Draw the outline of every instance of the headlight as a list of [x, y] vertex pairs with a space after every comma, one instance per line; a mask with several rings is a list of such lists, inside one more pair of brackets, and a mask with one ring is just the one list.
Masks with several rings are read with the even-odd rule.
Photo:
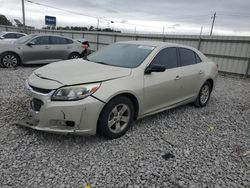
[[100, 83], [96, 83], [92, 84], [88, 84], [72, 86], [64, 87], [57, 89], [54, 93], [51, 98], [51, 100], [63, 101], [78, 100], [85, 98], [90, 95], [96, 92], [100, 86], [102, 84]]

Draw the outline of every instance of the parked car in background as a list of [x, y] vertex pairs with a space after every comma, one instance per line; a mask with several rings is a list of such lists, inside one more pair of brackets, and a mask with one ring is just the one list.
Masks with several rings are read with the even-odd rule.
[[15, 67], [21, 64], [45, 64], [62, 60], [78, 58], [81, 57], [82, 52], [85, 50], [80, 43], [72, 40], [72, 39], [61, 36], [44, 34], [31, 34], [18, 39], [12, 43], [8, 44], [0, 44], [0, 65], [7, 68], [11, 67]]
[[7, 40], [12, 41], [10, 40], [15, 40], [24, 36], [26, 36], [26, 34], [25, 33], [13, 32], [0, 32], [0, 41], [3, 40]]
[[199, 107], [205, 106], [209, 100], [212, 91], [215, 85], [218, 69], [215, 63], [210, 60], [198, 50], [184, 45], [149, 41], [132, 41], [128, 42], [121, 42], [110, 45], [88, 56], [88, 60], [79, 59], [55, 63], [45, 66], [34, 71], [27, 81], [27, 86], [32, 93], [33, 98], [31, 101], [31, 118], [17, 124], [39, 130], [57, 133], [70, 134], [85, 134], [90, 135], [98, 132], [105, 137], [111, 139], [117, 138], [125, 134], [134, 120], [188, 103], [193, 103]]

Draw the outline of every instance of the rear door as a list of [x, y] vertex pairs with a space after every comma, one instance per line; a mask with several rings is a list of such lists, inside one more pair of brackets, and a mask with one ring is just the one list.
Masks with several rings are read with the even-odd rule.
[[181, 97], [183, 101], [191, 98], [196, 96], [202, 84], [202, 78], [204, 74], [203, 66], [202, 65], [201, 60], [198, 56], [193, 50], [186, 48], [178, 48], [180, 60], [181, 70]]
[[181, 83], [180, 81], [181, 69], [178, 65], [178, 61], [177, 50], [175, 47], [170, 47], [162, 50], [156, 55], [151, 64], [157, 64], [164, 65], [166, 69], [164, 72], [153, 72], [150, 74], [144, 74], [144, 108], [146, 114], [155, 111], [163, 109], [165, 107], [170, 106], [180, 101], [180, 93]]
[[[49, 36], [39, 36], [35, 38], [28, 42], [28, 44], [24, 45], [23, 48], [23, 56], [24, 62], [30, 62], [35, 63], [35, 62], [39, 63], [43, 63], [42, 61], [46, 61], [44, 63], [46, 63], [50, 56], [50, 40]], [[33, 45], [29, 45], [29, 43], [31, 44]]]
[[72, 48], [72, 43], [74, 42], [69, 39], [63, 37], [55, 36], [51, 36], [50, 56], [51, 59], [60, 59], [60, 60], [64, 59], [68, 59], [69, 54], [69, 50], [70, 52]]

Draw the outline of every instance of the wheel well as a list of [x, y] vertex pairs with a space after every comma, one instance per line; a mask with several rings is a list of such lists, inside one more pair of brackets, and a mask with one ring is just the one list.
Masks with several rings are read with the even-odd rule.
[[19, 63], [22, 64], [22, 60], [20, 56], [18, 56], [20, 55], [15, 52], [9, 51], [5, 51], [7, 52], [4, 52], [0, 54], [0, 59], [4, 54], [9, 53], [15, 54], [18, 58], [19, 59]]
[[139, 109], [139, 104], [137, 99], [133, 94], [129, 93], [122, 93], [120, 94], [119, 94], [113, 97], [108, 101], [110, 101], [115, 98], [121, 96], [127, 97], [128, 98], [132, 101], [134, 108], [135, 113], [134, 115], [134, 119], [136, 120], [138, 115]]
[[211, 78], [206, 81], [208, 82], [212, 85], [211, 86], [213, 90], [214, 82]]
[[73, 54], [78, 54], [79, 56], [82, 55], [78, 52], [71, 52], [68, 57], [68, 58]]
[[138, 115], [139, 109], [139, 104], [137, 99], [133, 94], [129, 93], [125, 93], [117, 95], [120, 96], [124, 96], [128, 98], [132, 101], [134, 108], [135, 111], [134, 118], [136, 120]]
[[[111, 98], [107, 103], [115, 98], [120, 96], [124, 96], [128, 98], [132, 101], [134, 108], [134, 120], [136, 120], [138, 116], [139, 108], [139, 104], [137, 99], [133, 94], [129, 93], [123, 93], [119, 94]], [[96, 129], [96, 130], [98, 133], [100, 129], [99, 128], [99, 120], [102, 113], [106, 105], [105, 105], [101, 111], [98, 118], [98, 123]]]

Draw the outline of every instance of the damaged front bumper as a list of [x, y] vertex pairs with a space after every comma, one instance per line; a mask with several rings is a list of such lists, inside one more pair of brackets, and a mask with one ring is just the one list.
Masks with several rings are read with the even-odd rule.
[[61, 134], [89, 135], [95, 134], [99, 115], [105, 103], [91, 96], [81, 100], [75, 101], [51, 101], [51, 96], [53, 93], [52, 91], [46, 94], [38, 92], [28, 86], [32, 93], [31, 109], [28, 117], [27, 118], [16, 123], [18, 125], [30, 128], [37, 130]]

